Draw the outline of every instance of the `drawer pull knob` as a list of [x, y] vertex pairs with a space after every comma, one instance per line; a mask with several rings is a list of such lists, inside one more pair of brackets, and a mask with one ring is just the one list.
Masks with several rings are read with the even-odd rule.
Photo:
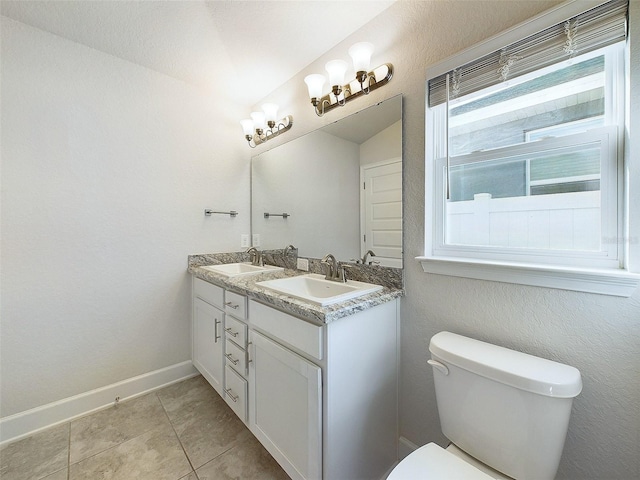
[[235, 365], [237, 365], [239, 361], [238, 359], [233, 359], [232, 355], [230, 354], [225, 354], [225, 357], [231, 362]]
[[234, 304], [231, 302], [227, 302], [226, 301], [225, 306], [231, 307], [229, 308], [237, 309], [239, 308], [239, 304]]
[[238, 401], [239, 397], [232, 394], [232, 391], [229, 387], [228, 389], [224, 389], [225, 393], [229, 396], [234, 403], [235, 403]]
[[234, 336], [232, 337], [236, 337], [238, 336], [238, 332], [234, 332], [230, 327], [226, 328], [225, 327], [225, 332], [229, 333], [227, 334]]

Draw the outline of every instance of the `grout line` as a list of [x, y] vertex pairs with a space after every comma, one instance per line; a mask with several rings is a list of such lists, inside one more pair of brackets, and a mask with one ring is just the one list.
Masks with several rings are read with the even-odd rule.
[[67, 465], [67, 480], [70, 480], [70, 463], [71, 443], [71, 422], [68, 422], [68, 444]]
[[179, 443], [188, 462], [191, 467], [192, 471], [196, 476], [196, 480], [199, 478], [197, 474], [193, 464], [187, 453], [185, 448], [179, 435], [178, 435], [174, 425], [157, 391], [155, 394], [172, 429]]
[[[119, 447], [124, 444], [150, 432], [159, 426], [154, 427], [150, 427], [129, 438], [127, 438], [112, 445], [107, 447], [103, 447], [103, 449], [81, 458], [77, 459], [73, 464], [78, 464], [86, 461], [87, 460]], [[118, 404], [109, 406], [99, 411], [80, 417], [84, 419], [100, 413], [108, 412], [111, 409], [118, 409], [123, 404], [129, 402], [129, 404], [137, 400], [152, 394], [155, 395], [164, 412], [164, 408], [156, 393], [152, 392], [137, 397], [125, 399], [124, 401]], [[69, 449], [69, 471], [70, 469], [70, 447]], [[71, 441], [70, 437], [69, 444]]]

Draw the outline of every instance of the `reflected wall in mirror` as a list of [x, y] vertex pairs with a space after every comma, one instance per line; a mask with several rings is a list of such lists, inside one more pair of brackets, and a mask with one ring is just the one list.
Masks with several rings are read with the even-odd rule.
[[361, 259], [368, 250], [372, 251], [377, 255], [366, 262], [375, 261], [384, 266], [402, 267], [402, 95], [394, 97], [252, 158], [252, 234], [260, 234], [260, 249], [281, 249], [290, 244], [296, 245], [299, 256], [319, 258], [330, 252], [341, 261]]

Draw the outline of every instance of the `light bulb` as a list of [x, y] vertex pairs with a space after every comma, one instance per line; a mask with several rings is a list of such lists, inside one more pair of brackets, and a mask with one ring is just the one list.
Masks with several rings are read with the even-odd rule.
[[349, 50], [349, 54], [352, 58], [354, 66], [355, 72], [368, 72], [370, 65], [371, 58], [374, 48], [373, 44], [366, 42], [360, 42], [353, 45]]
[[254, 132], [253, 120], [249, 119], [245, 119], [240, 122], [242, 126], [245, 136], [253, 136]]
[[252, 112], [251, 115], [255, 129], [256, 133], [259, 135], [262, 133], [265, 127], [265, 116], [264, 112]]
[[329, 82], [335, 92], [336, 87], [339, 87], [341, 92], [341, 88], [344, 83], [345, 76], [348, 66], [347, 62], [340, 60], [332, 60], [325, 65], [325, 68], [329, 74]]
[[275, 125], [277, 119], [278, 105], [273, 103], [266, 103], [262, 105], [262, 107], [268, 127], [272, 129]]
[[324, 76], [320, 74], [311, 74], [306, 76], [304, 80], [308, 87], [309, 95], [312, 100], [321, 98], [324, 84], [326, 80]]

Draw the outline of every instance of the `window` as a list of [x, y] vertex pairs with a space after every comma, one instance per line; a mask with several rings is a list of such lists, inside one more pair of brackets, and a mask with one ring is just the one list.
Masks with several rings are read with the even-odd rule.
[[[627, 1], [613, 0], [607, 3], [551, 26], [466, 62], [454, 57], [428, 81], [427, 130], [427, 171], [432, 177], [427, 186], [427, 216], [433, 220], [427, 229], [427, 256], [421, 258], [426, 272], [445, 273], [460, 264], [524, 266], [527, 271], [593, 269], [621, 272], [624, 267], [624, 248], [611, 238], [620, 238], [624, 230], [623, 179], [623, 141], [626, 99], [624, 63]], [[449, 261], [451, 265], [432, 267], [439, 260]]]

